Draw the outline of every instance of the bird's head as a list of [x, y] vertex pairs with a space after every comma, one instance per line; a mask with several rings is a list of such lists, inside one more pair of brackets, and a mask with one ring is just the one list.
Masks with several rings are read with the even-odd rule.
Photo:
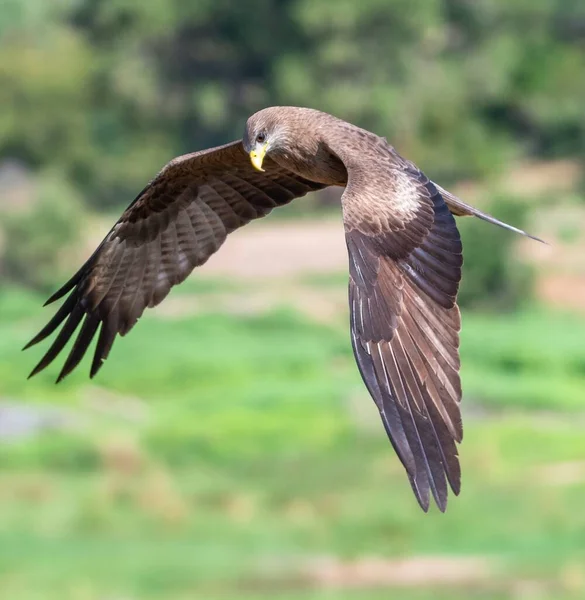
[[250, 132], [249, 138], [244, 137], [244, 145], [245, 149], [249, 154], [251, 162], [254, 168], [259, 171], [264, 171], [262, 166], [265, 157], [271, 147], [272, 137], [266, 129], [261, 128], [256, 131], [255, 129]]
[[261, 171], [264, 158], [268, 155], [277, 161], [300, 157], [305, 154], [310, 155], [317, 151], [317, 140], [311, 118], [319, 112], [311, 109], [297, 107], [277, 106], [263, 109], [250, 117], [247, 122], [243, 140], [244, 149], [249, 154], [253, 167]]
[[249, 154], [251, 162], [254, 168], [260, 171], [264, 170], [262, 166], [265, 156], [270, 153], [278, 153], [278, 150], [285, 147], [287, 138], [287, 128], [282, 114], [274, 108], [267, 108], [256, 113], [248, 119], [243, 139], [244, 150]]

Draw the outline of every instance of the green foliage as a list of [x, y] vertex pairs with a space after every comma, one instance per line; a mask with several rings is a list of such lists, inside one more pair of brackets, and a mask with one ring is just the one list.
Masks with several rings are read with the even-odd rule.
[[330, 111], [384, 134], [406, 155], [417, 162], [434, 177], [449, 178], [493, 173], [514, 156], [583, 154], [585, 79], [576, 75], [585, 70], [580, 34], [585, 18], [582, 1], [570, 0], [463, 2], [456, 0], [339, 0], [254, 0], [250, 2], [159, 0], [145, 2], [77, 0], [10, 2], [3, 3], [0, 19], [0, 156], [20, 158], [34, 167], [60, 169], [92, 205], [102, 208], [125, 206], [168, 159], [177, 154], [224, 142], [239, 135], [246, 115], [268, 104], [301, 104]]
[[[530, 267], [518, 259], [516, 250], [519, 239], [518, 235], [474, 218], [458, 219], [464, 250], [464, 263], [463, 278], [459, 295], [460, 307], [493, 310], [498, 311], [516, 309], [530, 302], [532, 298], [533, 274]], [[500, 220], [521, 229], [526, 229], [527, 204], [510, 198], [496, 198], [489, 205], [481, 208]]]
[[[355, 403], [374, 418], [375, 409], [365, 391], [353, 359], [345, 319], [335, 328], [321, 326], [287, 311], [249, 317], [206, 314], [190, 318], [159, 319], [149, 313], [129, 336], [118, 341], [98, 377], [89, 384], [87, 361], [58, 387], [53, 384], [57, 366], [27, 382], [25, 377], [45, 350], [37, 347], [24, 353], [18, 351], [48, 317], [31, 309], [32, 297], [7, 289], [0, 296], [0, 314], [5, 316], [0, 329], [0, 398], [26, 398], [29, 404], [54, 404], [86, 415], [89, 428], [85, 435], [71, 438], [69, 455], [60, 438], [49, 435], [24, 448], [4, 448], [0, 463], [6, 466], [48, 467], [76, 470], [96, 463], [95, 435], [110, 428], [117, 411], [136, 413], [135, 432], [142, 446], [174, 466], [187, 466], [194, 456], [232, 464], [262, 457], [267, 447], [283, 455], [293, 455], [301, 448], [327, 452], [347, 443], [353, 427], [348, 408]], [[578, 413], [582, 408], [582, 391], [585, 386], [584, 322], [569, 315], [528, 312], [503, 315], [464, 313], [461, 350], [465, 404], [490, 409], [543, 410]], [[104, 413], [88, 412], [83, 406], [104, 406]], [[339, 293], [343, 295], [346, 281], [338, 281]], [[132, 406], [138, 397], [140, 409]], [[123, 427], [132, 428], [132, 419]]]
[[[8, 0], [0, 12], [0, 158], [15, 158], [40, 173], [51, 172], [68, 182], [64, 194], [100, 210], [122, 209], [171, 156], [221, 143], [239, 135], [247, 115], [268, 104], [299, 104], [324, 109], [385, 135], [400, 151], [445, 185], [455, 178], [493, 175], [512, 158], [585, 155], [584, 78], [575, 75], [585, 70], [579, 34], [585, 22], [583, 3], [573, 0], [462, 2], [458, 0], [339, 0], [255, 0], [244, 3], [208, 0], [192, 3], [176, 0], [129, 1], [60, 0], [55, 2]], [[466, 247], [469, 264], [461, 297], [464, 305], [476, 306], [497, 296], [499, 306], [516, 306], [529, 288], [528, 276], [503, 255], [512, 248], [506, 238], [479, 223], [464, 224], [464, 234], [479, 241]], [[6, 267], [11, 278], [39, 288], [48, 284], [43, 272], [55, 259], [49, 239], [68, 241], [63, 209], [55, 203], [52, 227], [39, 231], [45, 208], [40, 206], [28, 232], [23, 221], [7, 225], [21, 240], [20, 247], [11, 246]], [[308, 201], [292, 207], [285, 215], [302, 214], [312, 206]], [[37, 272], [29, 274], [21, 267], [35, 264]], [[504, 204], [495, 208], [505, 216]]]
[[[444, 582], [439, 593], [433, 582], [402, 589], [391, 584], [377, 593], [356, 581], [353, 589], [323, 591], [307, 574], [307, 564], [318, 569], [324, 556], [349, 561], [370, 555], [393, 561], [417, 556], [474, 557], [488, 562], [489, 576], [474, 583], [474, 598], [508, 598], [519, 582], [534, 580], [556, 592], [542, 598], [582, 598], [582, 584], [569, 575], [583, 564], [582, 457], [585, 449], [580, 418], [585, 377], [585, 323], [570, 315], [530, 312], [500, 316], [464, 313], [461, 350], [466, 434], [461, 450], [464, 484], [461, 497], [451, 499], [448, 514], [421, 514], [359, 376], [351, 354], [345, 320], [336, 327], [320, 326], [287, 310], [247, 317], [207, 314], [168, 320], [150, 312], [127, 338], [118, 340], [106, 365], [93, 382], [87, 380], [87, 364], [57, 387], [52, 382], [57, 369], [26, 382], [25, 375], [44, 349], [17, 351], [47, 318], [31, 309], [38, 297], [5, 287], [0, 292], [0, 397], [23, 402], [29, 410], [59, 408], [72, 417], [67, 428], [1, 444], [0, 458], [0, 597], [36, 600], [116, 597], [185, 600], [192, 597], [266, 599], [271, 598], [373, 600], [395, 594], [406, 600], [469, 599], [469, 588]], [[325, 283], [344, 291], [346, 281], [332, 278]], [[480, 408], [485, 418], [473, 418]]]
[[[198, 597], [228, 600], [232, 598], [317, 600], [342, 598], [361, 600], [399, 596], [407, 600], [468, 600], [470, 584], [474, 587], [473, 598], [510, 598], [510, 592], [530, 579], [547, 589], [558, 584], [565, 593], [541, 594], [540, 598], [582, 598], [582, 584], [564, 574], [582, 563], [585, 525], [580, 508], [585, 486], [580, 478], [563, 484], [564, 465], [577, 464], [585, 448], [579, 424], [569, 421], [546, 422], [508, 417], [495, 421], [469, 423], [462, 453], [465, 482], [461, 496], [451, 501], [447, 514], [421, 514], [383, 434], [357, 434], [344, 445], [327, 451], [299, 449], [293, 457], [265, 447], [265, 456], [224, 465], [193, 454], [189, 466], [177, 470], [149, 456], [143, 448], [126, 446], [112, 439], [103, 441], [105, 456], [98, 469], [83, 473], [57, 473], [45, 470], [20, 473], [3, 469], [0, 479], [0, 593], [3, 597], [48, 600], [80, 597], [70, 590], [84, 590], [83, 598], [133, 598], [176, 600]], [[489, 576], [464, 578], [466, 585], [443, 581], [438, 592], [433, 574], [417, 575], [417, 582], [403, 588], [391, 578], [396, 562], [423, 556], [441, 557], [466, 575], [466, 557], [483, 563]], [[379, 570], [368, 570], [386, 584], [379, 592], [369, 589], [368, 581], [355, 577], [350, 588], [323, 590], [328, 560], [350, 561], [377, 557]], [[545, 473], [556, 474], [557, 479], [545, 480]], [[309, 574], [323, 574], [323, 580]]]
[[494, 316], [464, 313], [461, 345], [463, 385], [466, 397], [473, 402], [494, 408], [542, 410], [567, 410], [582, 411], [585, 385], [585, 349], [582, 342], [585, 331], [585, 321], [574, 315], [526, 311], [518, 313]]
[[[27, 382], [23, 377], [42, 351], [17, 352], [46, 317], [31, 311], [32, 295], [4, 289], [0, 303], [0, 397], [26, 400], [28, 407], [57, 405], [74, 413], [78, 428], [2, 445], [0, 463], [0, 596], [35, 599], [38, 588], [46, 599], [69, 597], [68, 590], [80, 586], [88, 598], [114, 596], [181, 600], [219, 589], [217, 599], [241, 598], [243, 581], [250, 599], [280, 597], [306, 564], [329, 555], [351, 560], [362, 555], [401, 558], [420, 555], [488, 556], [497, 563], [488, 587], [473, 597], [497, 598], [501, 590], [532, 576], [556, 582], [573, 563], [581, 565], [585, 522], [581, 519], [583, 435], [579, 417], [585, 383], [584, 324], [573, 317], [537, 312], [501, 317], [465, 313], [462, 340], [466, 437], [461, 452], [465, 480], [461, 498], [452, 500], [447, 515], [421, 515], [353, 363], [345, 322], [337, 328], [322, 327], [287, 311], [251, 317], [208, 315], [166, 320], [149, 313], [127, 339], [119, 340], [99, 377], [89, 384], [86, 369], [54, 387], [55, 370]], [[467, 589], [446, 586], [441, 595], [422, 583], [419, 589], [395, 590], [404, 599], [469, 598]], [[299, 574], [289, 598], [323, 598]], [[357, 588], [351, 592], [331, 591], [331, 598], [376, 598], [376, 594]], [[495, 420], [470, 418], [479, 407], [499, 414]], [[346, 281], [327, 281], [342, 293]], [[564, 597], [581, 598], [581, 587]]]
[[[0, 11], [0, 161], [15, 158], [38, 174], [39, 196], [28, 212], [2, 213], [2, 284], [0, 288], [0, 398], [34, 407], [59, 408], [72, 416], [72, 427], [5, 444], [0, 447], [0, 597], [26, 600], [162, 599], [376, 600], [395, 596], [409, 600], [501, 599], [525, 594], [558, 598], [583, 598], [583, 434], [579, 417], [585, 385], [584, 324], [574, 317], [540, 312], [495, 315], [464, 312], [462, 338], [464, 410], [497, 413], [497, 420], [466, 418], [466, 438], [461, 450], [465, 487], [446, 515], [421, 515], [361, 382], [351, 354], [346, 323], [337, 328], [321, 326], [287, 311], [249, 317], [209, 315], [163, 320], [149, 314], [129, 337], [118, 341], [107, 364], [94, 382], [87, 381], [87, 364], [60, 386], [53, 385], [56, 368], [27, 382], [25, 377], [43, 350], [18, 351], [46, 321], [39, 297], [8, 284], [49, 291], [69, 246], [86, 230], [86, 207], [121, 210], [168, 159], [177, 154], [221, 143], [237, 137], [248, 114], [268, 104], [303, 104], [330, 111], [382, 134], [433, 178], [489, 177], [517, 157], [585, 156], [585, 57], [582, 46], [585, 6], [581, 0], [336, 0], [197, 0], [53, 0], [3, 0]], [[322, 565], [321, 557], [443, 555], [493, 559], [489, 577], [463, 586], [328, 590], [306, 579], [306, 566]], [[531, 275], [514, 260], [518, 237], [476, 220], [461, 219], [466, 259], [461, 301], [465, 307], [507, 309], [521, 306], [530, 294]], [[497, 217], [524, 228], [524, 206], [502, 199], [487, 208]], [[192, 281], [177, 293], [213, 293]], [[232, 283], [213, 282], [213, 292], [232, 291]], [[344, 293], [346, 277], [325, 282]]]
[[65, 252], [78, 240], [81, 215], [79, 200], [73, 188], [60, 178], [50, 175], [40, 176], [36, 183], [38, 191], [37, 198], [28, 209], [4, 214], [1, 227], [4, 249], [0, 261], [0, 275], [8, 282], [19, 284], [38, 290], [49, 291], [54, 284], [55, 276], [60, 270], [61, 252]]

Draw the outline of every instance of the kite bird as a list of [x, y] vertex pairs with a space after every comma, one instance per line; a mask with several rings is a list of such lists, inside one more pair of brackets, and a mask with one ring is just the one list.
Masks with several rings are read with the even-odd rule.
[[317, 110], [294, 107], [271, 107], [249, 117], [243, 140], [174, 158], [137, 196], [89, 259], [73, 277], [48, 300], [47, 304], [68, 295], [58, 311], [27, 348], [58, 332], [50, 348], [30, 375], [47, 368], [82, 324], [58, 378], [59, 382], [77, 366], [97, 333], [97, 339], [90, 375], [94, 377], [108, 356], [116, 336], [128, 333], [147, 307], [155, 307], [178, 284], [220, 248], [229, 233], [308, 193], [330, 186], [345, 187], [341, 201], [349, 260], [349, 293], [351, 342], [360, 374], [377, 407], [388, 436], [405, 469], [420, 507], [428, 511], [431, 492], [441, 512], [447, 507], [448, 483], [455, 494], [460, 492], [460, 468], [456, 443], [462, 439], [459, 343], [460, 313], [456, 302], [462, 267], [462, 244], [453, 216], [472, 215], [524, 235], [529, 235], [471, 207], [427, 178], [414, 164], [402, 158], [384, 138]]

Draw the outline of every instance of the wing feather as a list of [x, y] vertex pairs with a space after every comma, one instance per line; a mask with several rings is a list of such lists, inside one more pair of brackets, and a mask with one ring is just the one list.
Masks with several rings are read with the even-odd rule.
[[195, 267], [203, 264], [222, 244], [229, 233], [255, 219], [267, 215], [271, 210], [307, 193], [325, 187], [286, 170], [268, 158], [265, 162], [265, 173], [259, 173], [253, 169], [240, 141], [228, 145], [173, 159], [142, 191], [130, 205], [91, 257], [73, 277], [49, 299], [48, 304], [70, 294], [51, 320], [29, 343], [26, 348], [42, 341], [59, 330], [53, 343], [32, 372], [31, 376], [43, 370], [56, 358], [83, 323], [59, 375], [59, 381], [77, 367], [97, 333], [98, 337], [90, 372], [94, 377], [107, 357], [118, 334], [123, 336], [131, 330], [147, 307], [153, 307], [162, 301], [173, 286], [183, 281]]
[[449, 485], [456, 495], [460, 489], [460, 469], [456, 443], [462, 440], [460, 409], [461, 390], [458, 355], [460, 318], [456, 300], [461, 275], [462, 247], [455, 223], [439, 191], [420, 171], [404, 161], [388, 146], [384, 151], [391, 155], [390, 168], [384, 172], [376, 171], [376, 177], [364, 177], [363, 171], [372, 167], [373, 158], [364, 151], [365, 160], [348, 168], [348, 185], [342, 199], [350, 264], [350, 320], [354, 353], [361, 375], [380, 412], [385, 429], [407, 473], [419, 504], [426, 512], [432, 495], [440, 510], [445, 511]]

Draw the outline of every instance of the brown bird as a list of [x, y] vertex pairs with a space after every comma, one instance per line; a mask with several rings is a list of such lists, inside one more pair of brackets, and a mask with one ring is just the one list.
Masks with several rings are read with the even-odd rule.
[[307, 193], [330, 186], [345, 186], [341, 201], [349, 259], [349, 297], [352, 346], [360, 373], [379, 411], [388, 436], [407, 473], [420, 507], [428, 511], [431, 492], [440, 510], [445, 511], [449, 484], [455, 495], [460, 492], [460, 468], [456, 443], [462, 440], [459, 344], [460, 314], [456, 302], [462, 267], [462, 245], [453, 215], [473, 215], [521, 234], [529, 235], [471, 207], [428, 179], [414, 164], [401, 157], [385, 139], [320, 111], [294, 107], [271, 107], [248, 118], [243, 140], [174, 158], [137, 196], [89, 259], [73, 277], [48, 300], [47, 304], [69, 295], [45, 328], [25, 347], [32, 346], [60, 329], [51, 346], [30, 376], [48, 367], [82, 324], [57, 380], [61, 380], [77, 366], [100, 329], [89, 376], [94, 377], [108, 356], [116, 336], [128, 333], [147, 307], [158, 305], [171, 289], [218, 250], [230, 232]]

